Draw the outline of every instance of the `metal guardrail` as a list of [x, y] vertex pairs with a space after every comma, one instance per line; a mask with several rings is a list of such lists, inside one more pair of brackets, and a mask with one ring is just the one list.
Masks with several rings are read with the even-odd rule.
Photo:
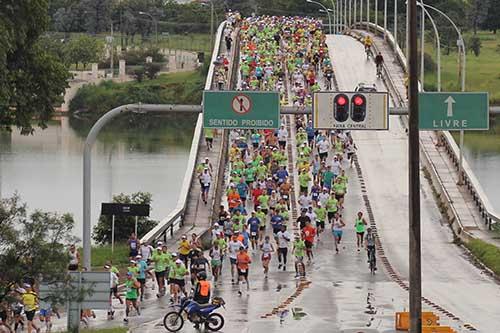
[[[491, 231], [492, 224], [496, 223], [500, 223], [500, 213], [495, 210], [491, 204], [488, 197], [465, 158], [463, 161], [464, 182], [478, 209], [484, 222]], [[452, 161], [457, 171], [459, 170], [459, 148], [454, 139], [449, 131], [438, 131], [438, 135], [443, 139], [448, 156]], [[386, 34], [387, 41], [395, 53], [398, 60], [404, 71], [407, 72], [406, 58], [400, 47], [396, 44], [392, 34], [387, 31]], [[370, 26], [377, 33], [384, 35], [384, 28], [373, 23], [362, 22], [354, 24], [353, 26], [363, 28], [363, 26]], [[493, 107], [490, 112], [495, 113], [497, 108]], [[390, 82], [390, 75], [386, 75], [389, 79]], [[388, 74], [386, 68], [383, 69], [386, 70], [386, 74]]]
[[[181, 188], [176, 206], [160, 223], [141, 238], [141, 242], [152, 242], [164, 235], [166, 235], [170, 230], [170, 235], [173, 236], [174, 228], [178, 225], [182, 226], [184, 213], [187, 205], [187, 201], [194, 174], [200, 142], [202, 137], [203, 121], [202, 114], [201, 112], [198, 116], [194, 133], [189, 157], [183, 182]], [[223, 21], [218, 28], [215, 43], [205, 85], [205, 90], [210, 90], [212, 86], [213, 82], [214, 69], [215, 67], [214, 63], [217, 59], [224, 32], [227, 22]]]

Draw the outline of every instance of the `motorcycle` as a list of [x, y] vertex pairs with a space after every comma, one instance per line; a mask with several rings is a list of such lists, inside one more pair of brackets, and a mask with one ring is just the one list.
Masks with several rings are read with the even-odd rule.
[[218, 313], [213, 313], [214, 310], [224, 306], [225, 303], [223, 299], [219, 297], [214, 297], [211, 304], [200, 304], [196, 302], [191, 298], [185, 298], [181, 300], [178, 311], [172, 311], [166, 314], [163, 321], [165, 328], [170, 332], [176, 332], [182, 329], [185, 319], [186, 319], [198, 326], [199, 325], [204, 324], [206, 328], [211, 331], [219, 331], [224, 325], [224, 317]]

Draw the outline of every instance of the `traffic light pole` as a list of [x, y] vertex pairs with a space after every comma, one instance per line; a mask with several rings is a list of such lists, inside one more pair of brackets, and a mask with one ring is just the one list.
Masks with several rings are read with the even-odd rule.
[[421, 303], [422, 288], [421, 273], [421, 236], [420, 213], [420, 201], [419, 146], [419, 125], [418, 102], [418, 59], [417, 36], [417, 0], [408, 0], [408, 60], [407, 66], [409, 71], [409, 162], [409, 272], [410, 289], [409, 294], [410, 322], [410, 333], [421, 333], [422, 328], [421, 313], [422, 306]]

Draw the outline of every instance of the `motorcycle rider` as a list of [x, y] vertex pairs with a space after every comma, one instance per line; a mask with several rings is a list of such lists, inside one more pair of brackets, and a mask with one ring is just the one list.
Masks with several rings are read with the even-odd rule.
[[207, 275], [205, 271], [200, 271], [197, 276], [198, 280], [196, 284], [195, 284], [193, 300], [200, 304], [208, 304], [210, 299], [211, 293], [211, 285], [209, 281], [207, 281]]

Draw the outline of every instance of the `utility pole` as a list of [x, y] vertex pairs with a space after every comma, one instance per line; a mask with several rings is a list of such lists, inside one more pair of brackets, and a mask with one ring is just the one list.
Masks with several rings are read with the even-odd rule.
[[422, 306], [421, 303], [422, 288], [421, 279], [421, 239], [420, 208], [419, 137], [418, 91], [418, 71], [417, 24], [417, 0], [408, 0], [408, 40], [407, 51], [408, 57], [407, 62], [409, 81], [409, 149], [409, 274], [410, 286], [409, 297], [410, 319], [410, 333], [421, 333], [422, 328], [421, 313]]

